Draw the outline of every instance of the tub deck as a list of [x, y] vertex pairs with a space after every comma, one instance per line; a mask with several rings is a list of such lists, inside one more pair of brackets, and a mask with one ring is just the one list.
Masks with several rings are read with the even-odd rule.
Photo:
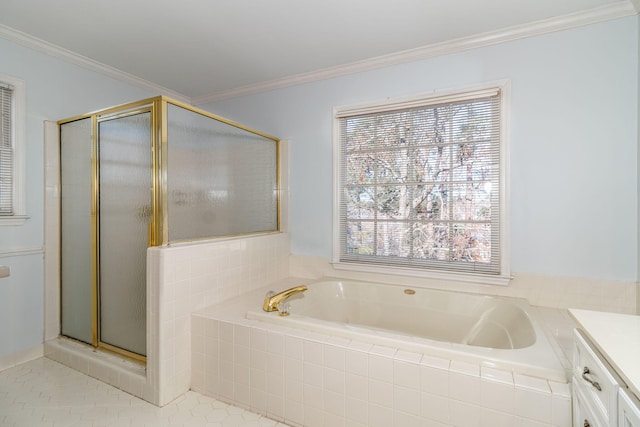
[[506, 370], [515, 373], [566, 383], [571, 371], [572, 329], [576, 326], [566, 310], [528, 306], [527, 311], [532, 318], [538, 337], [537, 348], [509, 349], [496, 349], [477, 347], [413, 337], [399, 336], [388, 331], [316, 320], [310, 325], [307, 319], [294, 315], [284, 317], [278, 316], [278, 312], [267, 313], [261, 310], [265, 294], [270, 290], [280, 291], [294, 286], [322, 281], [290, 277], [245, 294], [221, 304], [198, 311], [193, 315], [230, 323], [287, 334], [302, 338], [310, 336], [319, 341], [330, 342], [340, 341], [344, 344], [352, 341], [360, 348], [370, 345], [439, 357], [451, 360], [458, 360]]

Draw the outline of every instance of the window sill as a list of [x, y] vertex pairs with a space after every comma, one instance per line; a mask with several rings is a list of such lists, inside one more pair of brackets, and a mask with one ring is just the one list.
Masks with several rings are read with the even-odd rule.
[[24, 225], [24, 223], [31, 217], [24, 215], [15, 215], [11, 216], [8, 216], [4, 217], [0, 216], [0, 226], [19, 226]]
[[486, 285], [508, 286], [511, 279], [510, 275], [496, 275], [498, 276], [467, 273], [459, 273], [398, 267], [390, 266], [376, 266], [354, 263], [334, 262], [332, 264], [334, 268], [339, 270], [358, 271], [362, 272], [415, 277], [426, 278], [441, 280], [463, 282]]

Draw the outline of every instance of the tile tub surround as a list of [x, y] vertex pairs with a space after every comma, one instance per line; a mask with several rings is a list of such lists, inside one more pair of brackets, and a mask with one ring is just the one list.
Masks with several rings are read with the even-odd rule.
[[[293, 426], [430, 426], [508, 426], [519, 425], [567, 427], [571, 425], [570, 388], [568, 384], [531, 377], [476, 364], [415, 353], [249, 320], [243, 317], [248, 305], [260, 304], [266, 288], [224, 305], [207, 308], [192, 315], [192, 389]], [[289, 278], [273, 288], [277, 290], [303, 283], [304, 279]]]

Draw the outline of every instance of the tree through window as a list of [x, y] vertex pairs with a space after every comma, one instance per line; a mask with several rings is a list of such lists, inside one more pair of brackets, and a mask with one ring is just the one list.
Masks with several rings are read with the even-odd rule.
[[488, 91], [460, 94], [415, 102], [395, 104], [369, 111], [338, 111], [340, 139], [340, 201], [339, 205], [340, 227], [340, 261], [430, 268], [500, 275], [500, 140], [501, 94], [497, 88]]

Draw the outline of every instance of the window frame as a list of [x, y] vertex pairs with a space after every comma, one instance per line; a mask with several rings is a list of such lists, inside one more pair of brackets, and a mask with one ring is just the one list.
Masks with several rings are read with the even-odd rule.
[[[510, 280], [510, 254], [509, 239], [510, 222], [508, 201], [509, 181], [509, 136], [510, 80], [501, 80], [450, 90], [443, 90], [421, 95], [387, 99], [363, 104], [333, 107], [333, 161], [334, 179], [333, 222], [333, 254], [332, 264], [335, 269], [405, 276], [506, 286]], [[346, 116], [370, 113], [381, 113], [440, 102], [454, 100], [458, 97], [468, 97], [470, 93], [480, 93], [495, 89], [500, 91], [500, 169], [499, 173], [500, 185], [499, 203], [500, 259], [498, 274], [467, 272], [419, 267], [392, 266], [381, 261], [378, 265], [373, 262], [361, 263], [353, 261], [344, 262], [340, 260], [341, 252], [341, 214], [340, 209], [342, 197], [341, 178], [341, 165], [342, 157], [340, 120]]]
[[26, 174], [26, 96], [26, 86], [25, 81], [11, 76], [0, 74], [0, 83], [8, 85], [13, 88], [12, 106], [12, 141], [13, 155], [12, 168], [13, 182], [12, 205], [13, 215], [8, 215], [0, 216], [0, 226], [12, 226], [23, 225], [29, 217], [26, 214], [25, 182]]
[[12, 110], [12, 130], [13, 160], [12, 164], [13, 184], [13, 191], [11, 203], [13, 212], [13, 215], [0, 215], [0, 226], [10, 226], [23, 225], [28, 218], [26, 213], [25, 192], [26, 161], [25, 156], [26, 144], [25, 140], [26, 132], [26, 85], [24, 80], [2, 74], [0, 74], [0, 83], [8, 85], [13, 88]]

